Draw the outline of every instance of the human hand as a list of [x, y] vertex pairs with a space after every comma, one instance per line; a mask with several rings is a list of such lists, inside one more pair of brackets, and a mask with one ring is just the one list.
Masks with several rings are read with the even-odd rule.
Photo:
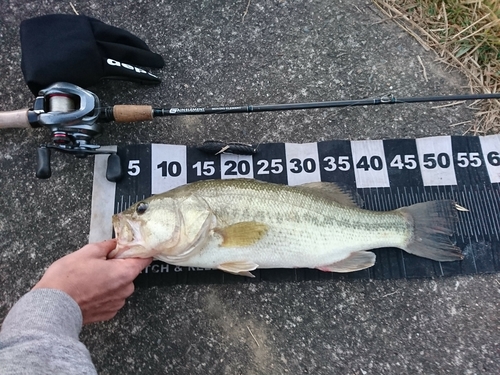
[[108, 320], [114, 317], [125, 304], [125, 299], [129, 297], [134, 291], [133, 281], [143, 269], [151, 262], [152, 258], [107, 259], [107, 255], [116, 247], [116, 239], [90, 244], [58, 260], [51, 265], [33, 289], [46, 288], [57, 289], [65, 292], [73, 298], [81, 308], [84, 324]]

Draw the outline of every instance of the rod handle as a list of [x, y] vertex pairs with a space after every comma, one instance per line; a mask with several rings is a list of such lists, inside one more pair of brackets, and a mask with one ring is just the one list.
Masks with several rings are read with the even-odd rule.
[[144, 105], [114, 105], [113, 108], [113, 117], [116, 122], [125, 122], [148, 121], [153, 120], [153, 110], [152, 106]]
[[20, 109], [22, 110], [8, 111], [4, 112], [0, 112], [0, 128], [30, 128], [31, 126], [28, 120], [28, 109]]

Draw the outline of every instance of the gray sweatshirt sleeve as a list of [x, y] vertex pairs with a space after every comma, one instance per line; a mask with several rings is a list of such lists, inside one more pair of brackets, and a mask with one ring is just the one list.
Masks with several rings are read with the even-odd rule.
[[78, 304], [68, 295], [60, 290], [52, 289], [37, 289], [26, 294], [14, 305], [4, 320], [0, 333], [0, 374], [97, 374], [86, 347], [79, 340], [79, 335], [82, 325], [82, 315]]

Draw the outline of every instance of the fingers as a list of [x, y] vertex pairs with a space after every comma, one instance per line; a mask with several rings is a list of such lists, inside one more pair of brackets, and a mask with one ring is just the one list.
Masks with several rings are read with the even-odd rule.
[[140, 273], [144, 268], [152, 262], [152, 258], [128, 258], [126, 259], [108, 259], [107, 262], [113, 262], [114, 266], [114, 271], [118, 272], [117, 278], [120, 278], [124, 283], [132, 282]]
[[113, 318], [117, 315], [118, 311], [124, 307], [126, 303], [126, 299], [133, 293], [134, 289], [133, 283], [126, 286], [119, 292], [117, 297], [106, 301], [104, 303], [100, 303], [98, 308], [91, 309], [87, 309], [84, 311], [82, 311], [83, 315], [83, 324], [87, 324], [95, 322], [105, 321], [109, 320]]

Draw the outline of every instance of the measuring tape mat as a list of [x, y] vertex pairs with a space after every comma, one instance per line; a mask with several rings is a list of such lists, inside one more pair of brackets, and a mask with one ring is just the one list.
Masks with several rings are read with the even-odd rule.
[[[459, 213], [459, 220], [453, 240], [465, 254], [464, 260], [459, 262], [438, 262], [414, 256], [397, 249], [374, 249], [377, 258], [375, 266], [365, 270], [346, 274], [327, 273], [309, 269], [278, 269], [253, 271], [257, 280], [278, 281], [327, 280], [341, 278], [384, 279], [446, 276], [500, 272], [500, 134], [485, 137], [445, 136], [414, 139], [367, 140], [356, 141], [338, 140], [299, 144], [285, 143], [269, 143], [256, 146], [257, 153], [253, 155], [220, 154], [216, 155], [204, 153], [196, 148], [179, 145], [158, 144], [114, 146], [126, 170], [126, 175], [119, 183], [111, 183], [105, 179], [106, 156], [96, 155], [95, 166], [90, 241], [98, 241], [112, 237], [111, 216], [140, 200], [190, 182], [207, 179], [252, 178], [277, 183], [295, 185], [317, 181], [335, 182], [358, 193], [366, 209], [384, 211], [425, 201], [440, 199], [452, 199], [470, 211]], [[214, 270], [179, 267], [155, 261], [143, 271], [136, 281], [138, 286], [208, 283], [232, 283], [249, 281], [245, 278]]]

